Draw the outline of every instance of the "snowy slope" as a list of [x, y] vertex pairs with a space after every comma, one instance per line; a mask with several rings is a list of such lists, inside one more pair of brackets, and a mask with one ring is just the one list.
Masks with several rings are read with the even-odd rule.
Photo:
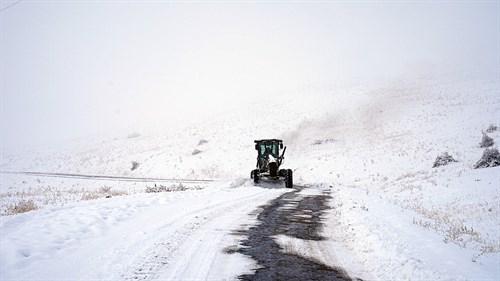
[[[229, 188], [242, 185], [255, 164], [254, 139], [271, 137], [282, 138], [288, 147], [284, 165], [294, 169], [295, 183], [331, 192], [331, 211], [325, 221], [323, 232], [350, 274], [366, 279], [394, 279], [495, 280], [499, 279], [500, 225], [500, 168], [472, 169], [484, 150], [480, 148], [481, 132], [491, 124], [500, 125], [500, 84], [497, 78], [471, 76], [466, 78], [421, 77], [394, 81], [361, 81], [308, 86], [270, 96], [271, 102], [257, 101], [212, 118], [203, 123], [178, 129], [142, 132], [136, 137], [129, 137], [129, 132], [99, 140], [93, 139], [66, 146], [4, 153], [0, 171], [29, 171], [148, 177], [166, 177], [199, 179], [216, 178], [224, 181], [179, 195], [167, 195], [179, 198], [180, 208], [191, 208], [193, 200], [206, 193], [222, 202], [243, 196], [255, 189], [248, 186]], [[2, 277], [14, 278], [21, 270], [27, 279], [37, 276], [54, 276], [47, 266], [46, 272], [34, 262], [42, 256], [47, 265], [66, 256], [59, 253], [58, 247], [65, 251], [64, 240], [92, 241], [85, 230], [72, 232], [60, 239], [47, 232], [44, 238], [27, 237], [19, 240], [13, 238], [40, 231], [35, 226], [43, 216], [43, 227], [53, 227], [57, 232], [65, 224], [71, 229], [78, 227], [67, 221], [74, 216], [93, 216], [87, 208], [94, 208], [95, 213], [104, 212], [115, 204], [148, 205], [148, 212], [166, 212], [153, 200], [164, 200], [155, 196], [140, 194], [146, 186], [107, 182], [84, 182], [2, 174], [1, 193], [2, 209], [23, 197], [28, 198], [42, 187], [58, 194], [69, 188], [99, 189], [104, 185], [133, 194], [114, 200], [76, 202], [80, 199], [67, 197], [64, 207], [48, 207], [16, 216], [2, 217]], [[131, 242], [114, 242], [110, 235], [131, 227], [147, 217], [144, 212], [129, 213], [130, 223], [113, 224], [96, 215], [89, 220], [94, 224], [103, 225], [92, 235], [112, 245], [98, 255], [112, 257], [123, 254], [125, 267], [104, 275], [105, 264], [90, 262], [77, 266], [79, 258], [86, 255], [84, 241], [71, 244], [75, 253], [67, 266], [69, 272], [57, 276], [64, 278], [75, 270], [82, 270], [74, 278], [107, 278], [129, 273], [135, 245]], [[189, 275], [191, 269], [202, 265], [187, 254], [182, 264], [169, 264], [160, 275], [174, 278], [212, 276], [209, 268]], [[288, 237], [275, 237], [289, 251], [334, 265], [328, 254], [322, 257], [317, 247]], [[262, 189], [255, 193], [261, 197], [236, 213], [242, 214], [286, 190]], [[444, 152], [451, 154], [458, 162], [432, 169], [434, 159]], [[240, 271], [249, 270], [252, 266], [250, 261], [239, 261]], [[164, 228], [174, 232], [176, 225], [152, 227], [154, 233]], [[489, 134], [496, 143], [500, 142], [500, 130]], [[98, 268], [91, 277], [83, 268]], [[139, 167], [131, 171], [131, 161], [139, 162]], [[36, 240], [47, 248], [35, 250]], [[44, 202], [37, 200], [38, 205], [62, 205]], [[232, 277], [242, 273], [225, 272]], [[239, 223], [224, 225], [231, 229]], [[206, 248], [209, 253], [219, 250]]]

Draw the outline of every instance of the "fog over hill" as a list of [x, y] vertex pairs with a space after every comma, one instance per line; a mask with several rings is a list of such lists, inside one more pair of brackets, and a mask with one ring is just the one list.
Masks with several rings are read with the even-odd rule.
[[103, 135], [121, 130], [143, 130], [153, 126], [169, 126], [181, 123], [205, 120], [208, 116], [267, 97], [279, 91], [289, 91], [306, 85], [367, 78], [389, 80], [417, 72], [431, 77], [436, 71], [447, 75], [459, 73], [498, 72], [499, 51], [498, 2], [398, 2], [328, 3], [195, 2], [187, 3], [173, 2], [123, 3], [119, 2], [23, 1], [2, 11], [1, 134], [2, 150], [54, 142], [60, 143], [77, 138]]

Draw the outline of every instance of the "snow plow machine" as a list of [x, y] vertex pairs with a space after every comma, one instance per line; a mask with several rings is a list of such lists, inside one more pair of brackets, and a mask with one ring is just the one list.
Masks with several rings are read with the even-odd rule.
[[[291, 169], [280, 169], [284, 159], [284, 155], [287, 147], [283, 147], [283, 141], [276, 139], [264, 139], [262, 140], [255, 140], [255, 148], [258, 152], [256, 169], [251, 171], [251, 177], [254, 181], [254, 183], [259, 183], [261, 179], [265, 178], [271, 180], [275, 180], [284, 179], [285, 187], [288, 188], [293, 188], [293, 177]], [[282, 151], [280, 156], [280, 150]]]

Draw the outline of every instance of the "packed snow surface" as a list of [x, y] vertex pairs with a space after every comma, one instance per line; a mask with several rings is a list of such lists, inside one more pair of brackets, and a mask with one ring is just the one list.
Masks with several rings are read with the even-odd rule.
[[[368, 280], [500, 280], [500, 167], [473, 169], [485, 150], [480, 144], [484, 132], [493, 139], [493, 149], [500, 143], [500, 131], [491, 129], [500, 125], [500, 84], [498, 77], [470, 76], [464, 78], [422, 77], [386, 82], [361, 81], [309, 86], [276, 94], [274, 103], [259, 101], [214, 117], [204, 123], [173, 130], [145, 130], [133, 136], [128, 132], [66, 144], [3, 152], [0, 170], [159, 178], [198, 179], [216, 179], [210, 183], [178, 183], [166, 186], [162, 192], [150, 193], [155, 183], [88, 180], [9, 174], [0, 174], [1, 249], [0, 280], [73, 279], [234, 279], [258, 269], [256, 261], [238, 251], [244, 238], [233, 233], [258, 224], [257, 216], [264, 206], [290, 190], [280, 184], [264, 183], [255, 186], [248, 178], [255, 164], [254, 139], [281, 138], [287, 147], [284, 167], [293, 169], [295, 185], [304, 186], [296, 196], [317, 196], [328, 193], [328, 211], [322, 214], [321, 240], [307, 240], [283, 234], [272, 236], [285, 253], [302, 257], [332, 268], [342, 268], [349, 276]], [[457, 161], [433, 168], [436, 157], [447, 153]], [[33, 210], [22, 213], [20, 205]]]

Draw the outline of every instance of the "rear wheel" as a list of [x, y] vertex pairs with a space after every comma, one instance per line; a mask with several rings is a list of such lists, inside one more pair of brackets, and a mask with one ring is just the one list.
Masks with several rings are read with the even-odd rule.
[[293, 186], [293, 174], [291, 169], [287, 169], [285, 173], [285, 187], [288, 188], [292, 188]]

